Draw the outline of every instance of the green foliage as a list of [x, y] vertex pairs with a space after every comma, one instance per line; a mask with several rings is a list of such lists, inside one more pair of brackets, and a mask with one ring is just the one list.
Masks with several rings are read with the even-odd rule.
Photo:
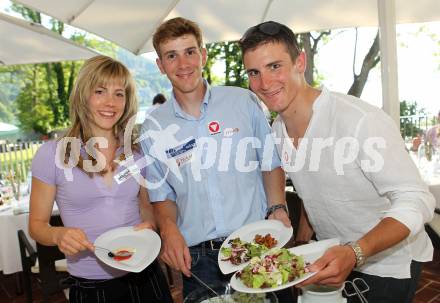
[[[209, 83], [248, 88], [248, 79], [243, 65], [240, 47], [236, 41], [231, 42], [221, 42], [211, 43], [206, 45], [208, 56], [203, 75]], [[219, 60], [224, 63], [224, 77], [223, 81], [212, 73], [212, 68], [214, 63]]]
[[14, 121], [14, 114], [10, 112], [6, 106], [0, 100], [0, 122], [13, 123]]
[[0, 94], [0, 121], [13, 124], [17, 124], [18, 122], [15, 116], [17, 112], [16, 104], [14, 101], [19, 92], [16, 81], [16, 72], [10, 67], [5, 67], [0, 66], [0, 81], [1, 85]]
[[117, 48], [116, 55], [117, 59], [123, 63], [129, 69], [136, 81], [137, 90], [140, 106], [151, 106], [153, 97], [158, 93], [163, 93], [165, 96], [171, 89], [170, 82], [166, 76], [162, 75], [154, 62], [141, 56], [137, 56], [121, 48]]
[[[203, 75], [206, 80], [211, 84], [214, 84], [214, 75], [212, 71], [213, 66], [217, 60], [220, 60], [222, 56], [223, 47], [222, 43], [210, 43], [206, 45], [207, 55], [207, 60], [204, 68]], [[219, 84], [221, 83], [217, 83], [215, 84]], [[217, 81], [219, 80], [218, 78]]]
[[426, 112], [424, 108], [420, 108], [416, 101], [409, 101], [403, 100], [405, 101], [400, 102], [400, 114], [401, 120], [400, 118], [401, 131], [402, 137], [413, 137], [422, 132], [422, 128], [423, 130], [426, 126], [427, 120]]
[[[34, 131], [44, 135], [56, 129], [61, 129], [69, 126], [69, 104], [68, 99], [79, 70], [84, 61], [21, 65], [5, 67], [0, 67], [0, 121], [9, 122], [19, 125], [23, 131]], [[84, 32], [74, 32], [69, 38], [75, 42], [95, 50], [100, 53], [118, 59], [128, 67], [136, 79], [140, 105], [150, 105], [153, 97], [156, 93], [169, 90], [170, 85], [166, 77], [162, 76], [154, 63], [142, 57], [134, 55], [120, 48], [114, 44], [98, 38], [92, 38]], [[25, 19], [37, 23], [42, 23], [61, 36], [66, 28], [62, 22], [52, 19], [47, 20], [47, 16], [43, 21], [40, 13], [26, 8], [19, 4], [14, 3], [10, 8], [14, 11], [20, 13]]]

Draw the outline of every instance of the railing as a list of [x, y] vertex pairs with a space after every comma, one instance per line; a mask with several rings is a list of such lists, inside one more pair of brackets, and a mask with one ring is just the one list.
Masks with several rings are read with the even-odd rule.
[[39, 147], [43, 142], [41, 141], [27, 141], [29, 142], [21, 141], [23, 142], [11, 143], [6, 143], [0, 144], [0, 179], [6, 178], [12, 174], [16, 180], [18, 179], [25, 182], [31, 167], [32, 160], [35, 154]]
[[413, 115], [409, 116], [400, 116], [400, 129], [403, 139], [416, 137], [419, 134], [423, 136], [429, 128], [437, 123], [435, 116], [421, 115]]

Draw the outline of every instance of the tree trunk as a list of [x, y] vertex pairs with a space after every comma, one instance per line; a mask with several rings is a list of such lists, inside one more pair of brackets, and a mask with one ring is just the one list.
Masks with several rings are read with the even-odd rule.
[[226, 43], [224, 43], [225, 64], [225, 85], [230, 85], [230, 76], [231, 66], [230, 68], [231, 60], [231, 55], [229, 49], [229, 45], [226, 41]]
[[54, 115], [54, 125], [56, 125], [59, 123], [60, 117], [59, 113], [58, 104], [57, 100], [54, 99], [52, 87], [53, 85], [51, 64], [49, 63], [45, 63], [44, 65], [46, 72], [46, 78], [48, 89], [49, 98], [46, 102], [51, 109]]
[[[72, 62], [70, 68], [70, 73], [68, 82], [67, 95], [66, 97], [68, 102], [68, 100], [70, 95], [72, 91], [76, 75], [76, 63], [74, 62]], [[64, 114], [67, 119], [69, 116], [69, 104], [66, 104], [66, 108], [65, 106], [64, 111], [65, 109]], [[67, 101], [66, 103], [68, 103]]]
[[378, 31], [374, 40], [368, 52], [364, 58], [361, 70], [359, 74], [356, 74], [353, 67], [353, 73], [354, 79], [352, 84], [348, 92], [348, 94], [353, 96], [360, 97], [368, 78], [370, 72], [377, 64], [380, 60], [379, 49], [380, 51], [379, 42], [379, 31]]
[[[57, 63], [53, 63], [53, 69], [56, 75], [57, 85], [57, 91], [59, 102], [62, 108], [63, 117], [60, 117], [60, 122], [65, 122], [68, 118], [67, 114], [68, 112], [68, 103], [66, 94], [65, 85], [64, 73], [62, 63], [58, 62]], [[55, 126], [59, 126], [59, 124], [55, 124]]]
[[305, 79], [308, 84], [311, 85], [313, 84], [314, 58], [315, 55], [312, 48], [311, 41], [311, 34], [308, 32], [300, 35], [300, 40], [303, 48], [306, 55], [306, 62]]
[[314, 76], [315, 66], [314, 62], [314, 58], [317, 53], [318, 45], [321, 40], [325, 37], [330, 35], [332, 31], [322, 31], [315, 39], [310, 32], [300, 34], [300, 43], [306, 55], [306, 62], [305, 79], [308, 84], [313, 86], [315, 85]]

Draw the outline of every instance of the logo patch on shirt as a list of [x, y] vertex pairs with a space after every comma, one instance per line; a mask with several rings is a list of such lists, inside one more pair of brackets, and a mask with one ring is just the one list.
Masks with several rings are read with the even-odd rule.
[[179, 167], [190, 162], [192, 159], [193, 152], [195, 147], [196, 147], [196, 139], [192, 139], [187, 142], [170, 149], [166, 150], [167, 159], [168, 158], [174, 158], [176, 162]]
[[220, 133], [220, 126], [218, 122], [219, 121], [211, 121], [208, 125], [208, 130], [209, 128], [210, 135], [214, 135]]
[[289, 164], [290, 163], [290, 159], [289, 155], [287, 151], [285, 151], [283, 157], [284, 162], [285, 164]]
[[239, 128], [228, 128], [224, 129], [223, 133], [224, 137], [231, 137], [235, 134], [233, 133], [237, 133], [239, 132]]

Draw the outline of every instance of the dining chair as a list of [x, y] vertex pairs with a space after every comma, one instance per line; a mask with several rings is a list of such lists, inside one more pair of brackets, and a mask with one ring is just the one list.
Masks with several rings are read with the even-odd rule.
[[[32, 274], [36, 274], [37, 280], [41, 287], [43, 298], [43, 302], [49, 302], [50, 295], [68, 288], [60, 285], [60, 281], [68, 276], [65, 255], [59, 250], [57, 246], [46, 246], [37, 242], [36, 249], [34, 249], [23, 230], [19, 230], [18, 235], [22, 266], [23, 268], [23, 276], [22, 274], [23, 287], [26, 298], [26, 302], [30, 303], [33, 301], [32, 290]], [[62, 222], [60, 216], [52, 216], [50, 222], [51, 226], [62, 226]]]

